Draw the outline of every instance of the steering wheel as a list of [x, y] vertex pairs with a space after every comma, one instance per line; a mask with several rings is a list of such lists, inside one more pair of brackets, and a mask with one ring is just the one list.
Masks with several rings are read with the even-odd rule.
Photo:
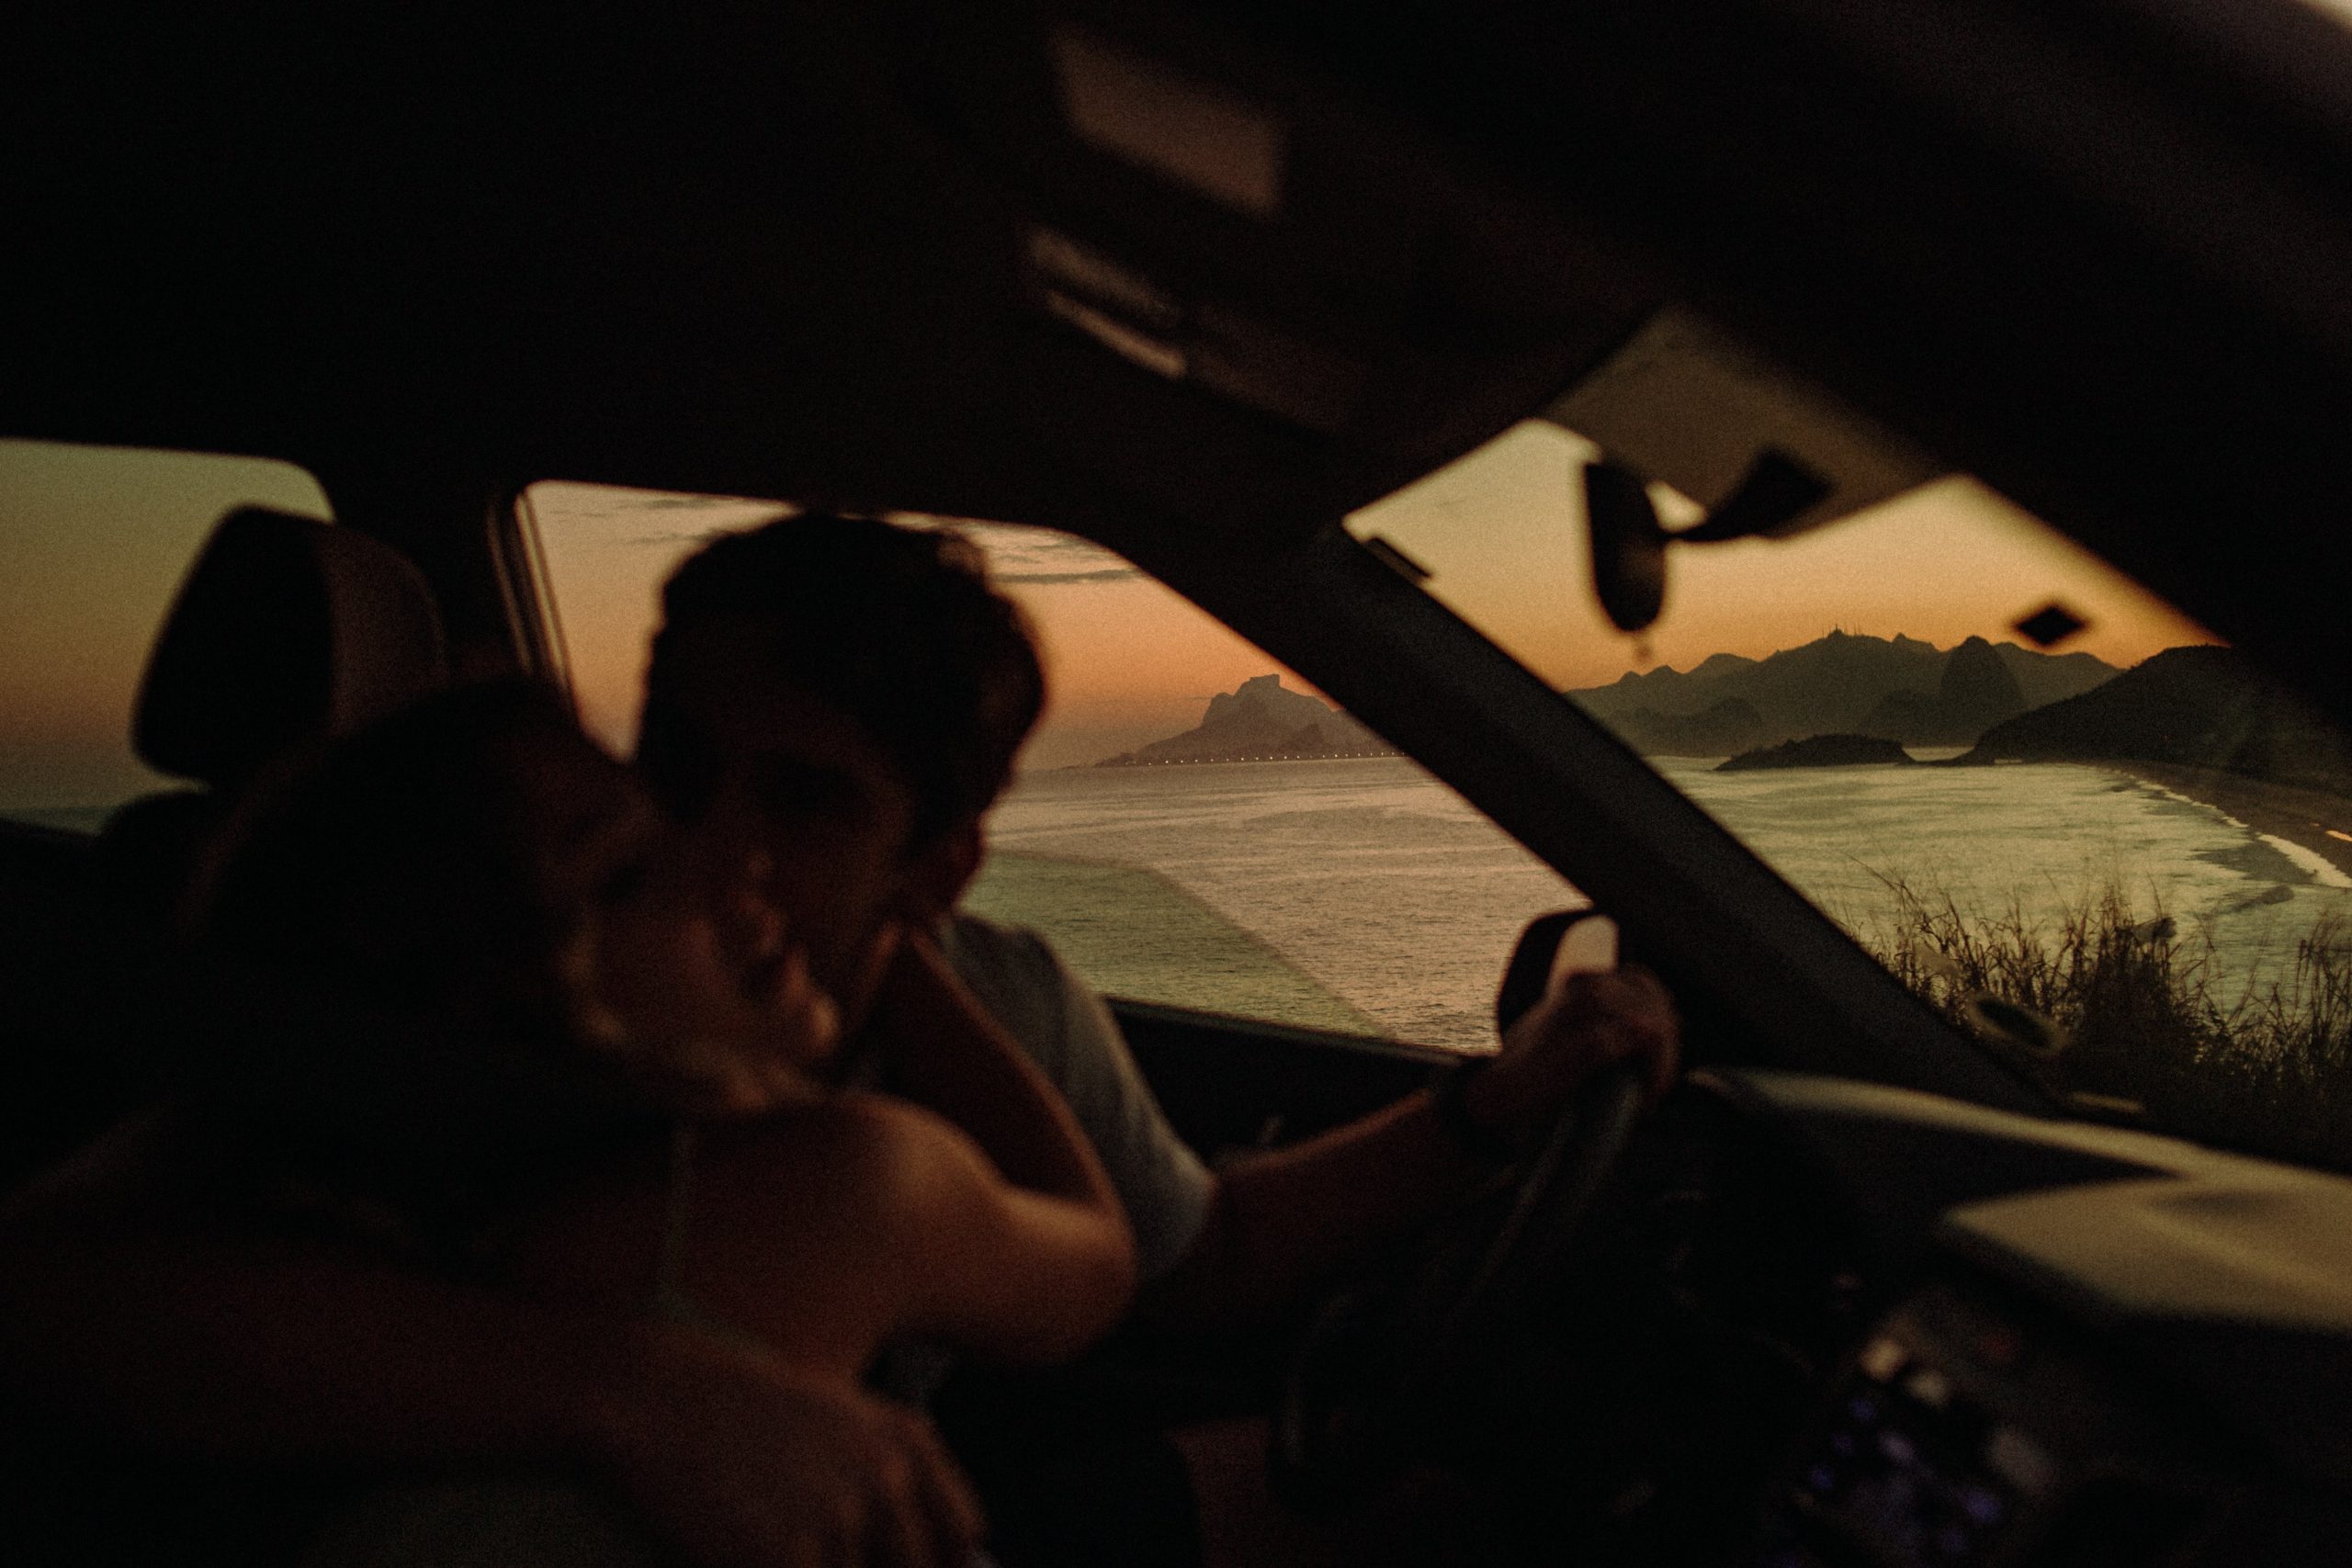
[[[1275, 1495], [1300, 1507], [1333, 1507], [1360, 1496], [1402, 1456], [1406, 1438], [1453, 1398], [1463, 1374], [1555, 1268], [1577, 1232], [1640, 1118], [1645, 1089], [1634, 1068], [1619, 1065], [1597, 1073], [1570, 1101], [1534, 1155], [1512, 1168], [1499, 1220], [1469, 1251], [1468, 1269], [1428, 1262], [1404, 1283], [1341, 1292], [1321, 1308], [1285, 1370], [1268, 1452]], [[1585, 913], [1541, 918], [1521, 936], [1497, 1005], [1505, 1028], [1544, 993], [1561, 940]]]

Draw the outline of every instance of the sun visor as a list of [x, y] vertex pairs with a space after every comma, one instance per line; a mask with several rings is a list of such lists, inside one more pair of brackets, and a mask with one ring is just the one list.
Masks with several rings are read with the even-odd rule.
[[1722, 329], [1678, 307], [1660, 309], [1600, 366], [1543, 412], [1543, 417], [1598, 444], [1614, 463], [1647, 480], [1667, 484], [1713, 516], [1736, 505], [1753, 506], [1764, 491], [1781, 498], [1742, 532], [1778, 536], [1794, 534], [1862, 509], [1941, 475], [1945, 468], [1924, 451], [1815, 386], [1777, 367]]

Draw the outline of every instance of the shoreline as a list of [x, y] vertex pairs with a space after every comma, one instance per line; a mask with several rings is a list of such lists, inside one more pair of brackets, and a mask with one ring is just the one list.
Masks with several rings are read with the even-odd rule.
[[2282, 840], [2315, 853], [2347, 876], [2352, 876], [2352, 840], [2330, 836], [2332, 832], [2352, 835], [2352, 798], [2295, 785], [2281, 784], [2222, 771], [2127, 760], [2103, 760], [2098, 765], [2217, 809], [2261, 834]]
[[1091, 763], [1071, 763], [1056, 770], [1209, 766], [1238, 764], [1395, 759], [1406, 756], [1404, 752], [1391, 750], [1337, 752], [1218, 756], [1192, 756], [1131, 761], [1126, 753]]

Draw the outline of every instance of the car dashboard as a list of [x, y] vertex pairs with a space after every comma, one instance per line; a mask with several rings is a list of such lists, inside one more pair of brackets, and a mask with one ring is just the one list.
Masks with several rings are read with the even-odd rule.
[[[1712, 1070], [1658, 1120], [1668, 1153], [1637, 1151], [1624, 1174], [1666, 1298], [1686, 1330], [1668, 1335], [1688, 1357], [1702, 1321], [1747, 1347], [1688, 1381], [1719, 1381], [1707, 1428], [1774, 1427], [1748, 1475], [1714, 1466], [1712, 1483], [1758, 1487], [1734, 1560], [1778, 1568], [1930, 1565], [2316, 1563], [2352, 1561], [2352, 1182], [2131, 1131], [1996, 1112], [1924, 1094], [1786, 1072]], [[1776, 1363], [1783, 1376], [1720, 1379], [1720, 1368]], [[1661, 1216], [1705, 1209], [1704, 1232]], [[1709, 1149], [1695, 1194], [1690, 1148]]]

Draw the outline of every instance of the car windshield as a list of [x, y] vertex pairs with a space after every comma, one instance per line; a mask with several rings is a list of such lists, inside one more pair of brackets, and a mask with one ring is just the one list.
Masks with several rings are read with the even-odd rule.
[[1729, 829], [1892, 971], [1992, 1051], [2085, 1111], [2245, 1146], [2346, 1163], [2352, 1141], [2352, 745], [2302, 703], [2261, 679], [2210, 633], [1973, 479], [1945, 478], [1796, 537], [1670, 547], [1664, 613], [1638, 636], [1617, 631], [1599, 605], [1578, 478], [1599, 449], [1560, 425], [1533, 420], [1351, 517], [1347, 526], [1645, 758], [1659, 774]]

